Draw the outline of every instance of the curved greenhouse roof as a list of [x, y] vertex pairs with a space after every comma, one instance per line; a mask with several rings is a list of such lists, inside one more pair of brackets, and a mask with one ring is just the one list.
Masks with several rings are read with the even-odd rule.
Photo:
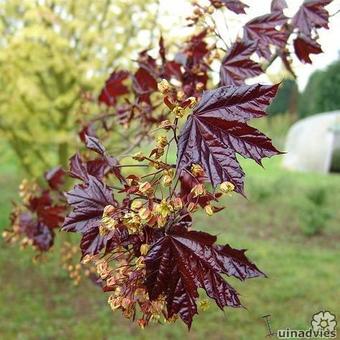
[[314, 171], [322, 173], [335, 172], [340, 172], [340, 111], [334, 111], [315, 115], [299, 121], [292, 126], [289, 131], [287, 136], [284, 159], [283, 163], [286, 168], [303, 171]]

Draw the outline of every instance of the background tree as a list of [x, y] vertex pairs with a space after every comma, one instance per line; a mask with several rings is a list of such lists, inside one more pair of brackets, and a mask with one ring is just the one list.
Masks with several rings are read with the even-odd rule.
[[293, 79], [284, 79], [281, 84], [279, 89], [277, 95], [268, 109], [268, 113], [272, 116], [285, 113], [289, 113], [293, 114], [297, 112], [298, 89], [296, 81]]
[[340, 99], [339, 95], [340, 89], [340, 59], [329, 65], [324, 71], [315, 71], [310, 78], [306, 87], [299, 99], [299, 115], [302, 117], [306, 117], [315, 114], [340, 109]]
[[[79, 112], [80, 95], [81, 91], [96, 91], [107, 75], [107, 70], [116, 68], [118, 63], [129, 64], [133, 56], [130, 51], [139, 49], [139, 35], [147, 32], [150, 42], [153, 38], [154, 17], [157, 13], [157, 6], [150, 0], [136, 0], [132, 1], [112, 0], [93, 1], [87, 0], [25, 1], [16, 0], [1, 2], [0, 7], [0, 138], [5, 139], [16, 154], [21, 165], [28, 174], [35, 175], [56, 164], [65, 165], [74, 145], [74, 131], [80, 127], [75, 122], [79, 117], [74, 113]], [[120, 57], [124, 55], [124, 63]]]

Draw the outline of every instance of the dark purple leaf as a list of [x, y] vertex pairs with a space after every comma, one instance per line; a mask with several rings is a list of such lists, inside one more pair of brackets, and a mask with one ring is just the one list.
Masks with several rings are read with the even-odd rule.
[[312, 54], [317, 54], [322, 53], [322, 50], [320, 45], [317, 41], [310, 38], [306, 36], [300, 35], [294, 40], [294, 48], [296, 55], [299, 59], [301, 61], [304, 63], [309, 63], [311, 64], [312, 62], [309, 55]]
[[40, 251], [48, 251], [53, 244], [54, 240], [54, 232], [47, 226], [43, 223], [36, 220], [36, 219], [31, 213], [27, 212], [23, 212], [15, 216], [16, 223], [20, 229], [20, 233], [24, 235], [32, 241], [34, 246]]
[[93, 123], [89, 123], [91, 124], [86, 124], [81, 130], [78, 134], [81, 141], [85, 144], [85, 138], [86, 134], [88, 136], [96, 137], [96, 132]]
[[83, 257], [88, 254], [93, 255], [97, 254], [105, 247], [107, 243], [110, 238], [110, 235], [100, 235], [99, 228], [95, 227], [88, 230], [84, 233], [83, 232], [82, 238], [80, 243], [80, 247], [82, 252]]
[[110, 205], [117, 206], [117, 202], [113, 197], [113, 193], [111, 189], [102, 182], [89, 174], [87, 184], [76, 185], [73, 189], [66, 194], [67, 201], [72, 206], [73, 210], [66, 218], [63, 226], [63, 230], [72, 232], [76, 231], [84, 234], [92, 228], [95, 228], [99, 226], [105, 206]]
[[98, 98], [99, 102], [105, 103], [108, 106], [112, 106], [116, 104], [117, 98], [117, 97], [128, 93], [129, 91], [127, 87], [123, 83], [123, 81], [127, 79], [129, 76], [129, 72], [125, 71], [114, 71], [106, 82], [104, 87], [101, 92]]
[[59, 228], [63, 222], [65, 217], [65, 206], [57, 205], [53, 206], [48, 206], [40, 207], [40, 208], [37, 212], [37, 216], [39, 221], [40, 221], [45, 225], [50, 228]]
[[245, 124], [248, 120], [266, 115], [265, 110], [277, 92], [278, 85], [271, 86], [259, 85], [244, 85], [239, 87], [227, 86], [205, 92], [200, 102], [193, 110], [181, 132], [179, 140], [177, 159], [177, 172], [180, 173], [195, 163], [201, 164], [206, 175], [214, 187], [225, 181], [231, 181], [235, 186], [237, 192], [243, 193], [243, 180], [244, 174], [236, 158], [236, 153], [260, 163], [263, 157], [270, 157], [279, 153], [271, 143], [270, 139], [255, 129]]
[[163, 73], [163, 77], [167, 79], [169, 79], [174, 78], [178, 80], [182, 80], [182, 76], [181, 65], [175, 61], [169, 61], [165, 63]]
[[104, 155], [105, 153], [105, 148], [101, 143], [97, 137], [89, 136], [85, 135], [85, 144], [87, 148], [101, 155]]
[[82, 159], [79, 153], [77, 153], [71, 157], [70, 160], [70, 166], [69, 164], [70, 170], [69, 175], [74, 178], [77, 178], [85, 182], [89, 181], [88, 180], [88, 175], [87, 168]]
[[50, 170], [45, 173], [45, 178], [51, 188], [55, 190], [59, 190], [62, 185], [64, 184], [64, 181], [65, 171], [59, 166]]
[[69, 175], [74, 178], [78, 178], [87, 184], [89, 176], [90, 175], [100, 180], [102, 180], [104, 176], [112, 172], [120, 181], [124, 181], [124, 178], [121, 173], [118, 160], [111, 156], [105, 156], [102, 158], [97, 158], [93, 160], [85, 161], [82, 160], [79, 152], [70, 158], [70, 170]]
[[277, 29], [277, 26], [281, 27], [287, 22], [287, 18], [283, 14], [282, 12], [277, 11], [272, 13], [257, 17], [249, 21], [244, 27], [244, 41], [258, 41], [258, 46], [256, 51], [259, 56], [268, 59], [271, 57], [270, 46], [273, 46], [283, 48], [287, 41], [288, 36], [286, 32], [282, 30], [281, 31]]
[[37, 247], [40, 251], [48, 251], [52, 246], [54, 242], [54, 232], [47, 226], [40, 222], [37, 222], [36, 231], [36, 232], [33, 238], [33, 245]]
[[135, 74], [133, 78], [133, 86], [134, 90], [139, 97], [140, 97], [142, 101], [149, 102], [149, 97], [151, 93], [157, 90], [157, 81], [154, 76], [149, 73], [145, 68], [140, 67]]
[[146, 267], [146, 286], [151, 300], [157, 299], [161, 295], [165, 294], [168, 314], [169, 318], [177, 313], [190, 328], [193, 316], [197, 313], [196, 301], [198, 297], [198, 289], [203, 288], [209, 297], [214, 299], [221, 309], [226, 306], [241, 307], [237, 292], [224, 279], [220, 274], [225, 274], [243, 280], [264, 275], [255, 265], [248, 260], [244, 254], [244, 250], [235, 250], [228, 245], [224, 246], [215, 245], [216, 237], [203, 232], [189, 231], [183, 227], [173, 226], [167, 234], [152, 245], [145, 259]]
[[191, 174], [185, 171], [180, 177], [181, 188], [180, 192], [180, 196], [182, 200], [186, 203], [192, 202], [199, 205], [204, 208], [206, 205], [211, 203], [211, 201], [216, 201], [222, 195], [219, 193], [213, 194], [209, 192], [205, 192], [207, 193], [196, 198], [192, 191], [193, 187], [199, 183], [203, 183], [207, 181], [207, 177], [195, 177]]
[[193, 67], [191, 66], [196, 65], [201, 64], [204, 58], [208, 53], [209, 51], [208, 46], [205, 40], [207, 36], [207, 30], [203, 30], [197, 34], [192, 36], [188, 42], [186, 47], [184, 50], [184, 56], [182, 61], [184, 66], [189, 67]]
[[328, 11], [324, 7], [333, 1], [331, 0], [310, 0], [308, 1], [304, 1], [303, 3], [294, 17], [292, 21], [293, 26], [298, 29], [299, 32], [305, 35], [310, 37], [313, 30], [319, 28], [323, 27], [328, 29], [328, 23], [329, 15]]
[[247, 42], [239, 41], [234, 43], [223, 59], [222, 64], [220, 70], [220, 79], [221, 85], [240, 85], [244, 84], [245, 79], [252, 77], [258, 76], [263, 72], [260, 65], [250, 59], [250, 56], [255, 52], [257, 47], [257, 43], [248, 41]]
[[90, 160], [86, 162], [86, 165], [87, 173], [92, 176], [98, 179], [98, 180], [102, 180], [108, 170], [109, 165], [106, 159], [98, 158], [99, 159]]

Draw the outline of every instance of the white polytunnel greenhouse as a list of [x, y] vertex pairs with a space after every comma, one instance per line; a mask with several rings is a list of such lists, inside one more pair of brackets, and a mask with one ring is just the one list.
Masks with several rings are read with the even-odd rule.
[[323, 173], [336, 172], [340, 172], [340, 111], [335, 111], [315, 115], [301, 120], [294, 124], [290, 129], [287, 136], [285, 149], [286, 153], [284, 156], [283, 163], [285, 167], [292, 170], [318, 172]]

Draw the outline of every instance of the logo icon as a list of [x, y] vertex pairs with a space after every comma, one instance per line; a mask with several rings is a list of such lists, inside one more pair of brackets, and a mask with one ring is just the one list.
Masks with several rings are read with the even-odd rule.
[[336, 338], [337, 333], [336, 329], [337, 323], [335, 315], [328, 311], [319, 311], [312, 316], [311, 325], [308, 329], [293, 329], [289, 328], [283, 329], [279, 329], [275, 332], [273, 332], [270, 323], [270, 314], [263, 317], [266, 322], [268, 330], [268, 336], [276, 336], [280, 339], [300, 338], [307, 339], [323, 339]]
[[331, 332], [335, 331], [337, 323], [336, 318], [336, 316], [328, 311], [321, 311], [313, 315], [311, 322], [312, 329], [317, 332], [320, 331], [326, 331]]

